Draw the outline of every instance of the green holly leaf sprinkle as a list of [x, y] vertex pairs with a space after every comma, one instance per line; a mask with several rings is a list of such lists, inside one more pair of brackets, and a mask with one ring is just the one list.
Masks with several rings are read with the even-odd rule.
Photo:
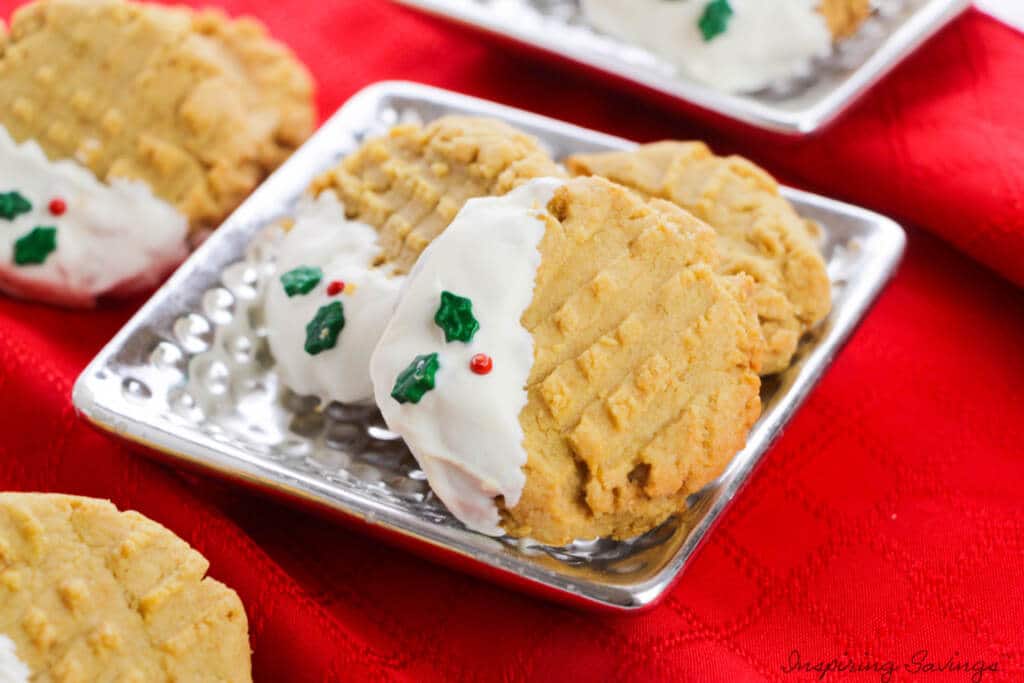
[[444, 331], [446, 342], [458, 341], [469, 342], [479, 329], [479, 324], [472, 312], [472, 303], [470, 299], [456, 295], [448, 291], [442, 291], [441, 296], [441, 304], [434, 317], [435, 323]]
[[321, 280], [323, 276], [322, 270], [318, 267], [299, 266], [281, 275], [280, 280], [288, 297], [293, 297], [297, 295], [304, 295], [310, 292]]
[[55, 251], [57, 244], [56, 237], [57, 231], [56, 227], [48, 226], [37, 226], [15, 242], [13, 258], [15, 264], [20, 266], [44, 263], [49, 254]]
[[336, 345], [337, 339], [345, 324], [342, 302], [336, 301], [319, 308], [314, 318], [306, 325], [306, 339], [304, 347], [305, 351], [311, 355], [315, 355], [332, 348]]
[[410, 403], [417, 404], [428, 390], [432, 390], [435, 386], [435, 377], [440, 365], [437, 352], [418, 356], [399, 374], [390, 395], [401, 404]]
[[14, 219], [19, 215], [28, 212], [32, 210], [32, 204], [22, 195], [16, 191], [0, 193], [0, 217], [10, 221]]
[[726, 31], [729, 22], [734, 12], [728, 1], [729, 0], [712, 0], [705, 8], [699, 20], [698, 25], [704, 38], [705, 42], [709, 42], [716, 37]]

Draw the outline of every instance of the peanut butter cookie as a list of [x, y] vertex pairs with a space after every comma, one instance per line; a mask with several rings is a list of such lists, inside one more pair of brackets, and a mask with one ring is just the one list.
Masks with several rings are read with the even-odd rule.
[[310, 75], [288, 50], [268, 36], [261, 25], [252, 19], [230, 20], [224, 14], [112, 0], [39, 0], [15, 11], [9, 31], [0, 38], [0, 122], [18, 144], [33, 139], [51, 160], [74, 159], [103, 181], [124, 178], [144, 181], [156, 196], [173, 205], [189, 219], [193, 230], [214, 227], [272, 170], [309, 136], [315, 123]]
[[403, 436], [438, 495], [458, 519], [482, 533], [527, 536], [552, 544], [602, 536], [628, 538], [650, 529], [684, 507], [686, 497], [716, 477], [742, 445], [760, 410], [758, 373], [762, 341], [749, 297], [752, 284], [747, 275], [721, 275], [712, 230], [678, 206], [661, 200], [645, 200], [630, 190], [600, 178], [544, 179], [529, 182], [503, 197], [471, 200], [419, 260], [370, 363], [376, 399], [389, 426]]
[[766, 344], [762, 373], [772, 374], [789, 366], [801, 336], [824, 318], [831, 308], [831, 289], [825, 265], [815, 243], [815, 226], [802, 219], [780, 194], [776, 181], [766, 172], [740, 156], [716, 157], [703, 143], [667, 141], [645, 145], [634, 151], [572, 156], [566, 162], [568, 168], [576, 175], [599, 175], [632, 188], [645, 195], [669, 200], [689, 211], [715, 229], [718, 234], [719, 268], [724, 274], [746, 273], [754, 282], [753, 298]]
[[14, 643], [16, 656], [33, 680], [116, 681], [196, 681], [251, 682], [251, 670], [246, 614], [236, 593], [206, 575], [208, 561], [165, 528], [134, 512], [120, 512], [107, 501], [54, 494], [0, 493], [0, 634]]
[[426, 246], [443, 231], [469, 198], [501, 195], [530, 179], [563, 174], [535, 138], [495, 119], [460, 116], [445, 116], [425, 126], [406, 124], [395, 126], [386, 136], [372, 139], [313, 184], [314, 195], [332, 188], [345, 206], [348, 217], [379, 229], [382, 250], [381, 261], [391, 263], [401, 272], [408, 271]]
[[[461, 208], [474, 197], [500, 195], [535, 177], [563, 174], [536, 139], [497, 120], [448, 115], [425, 126], [410, 123], [397, 126], [384, 136], [371, 139], [312, 184], [308, 198], [299, 205], [293, 226], [281, 244], [277, 262], [282, 280], [271, 285], [264, 300], [269, 343], [284, 383], [294, 391], [331, 401], [352, 402], [372, 399], [372, 387], [368, 371], [370, 357], [406, 276], [429, 243], [442, 233]], [[286, 285], [297, 276], [309, 285], [301, 292]], [[323, 333], [324, 319], [332, 322], [322, 340], [310, 337]]]

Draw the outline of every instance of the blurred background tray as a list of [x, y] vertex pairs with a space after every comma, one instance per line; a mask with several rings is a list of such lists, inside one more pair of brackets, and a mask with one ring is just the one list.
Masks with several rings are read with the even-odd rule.
[[917, 47], [970, 6], [970, 0], [875, 0], [875, 13], [854, 36], [840, 43], [833, 56], [817, 64], [812, 75], [751, 94], [728, 94], [683, 77], [672, 64], [640, 47], [603, 34], [587, 26], [577, 0], [394, 0], [399, 3], [611, 75], [628, 82], [684, 102], [695, 111], [715, 114], [768, 130], [793, 135], [811, 134], [826, 126]]

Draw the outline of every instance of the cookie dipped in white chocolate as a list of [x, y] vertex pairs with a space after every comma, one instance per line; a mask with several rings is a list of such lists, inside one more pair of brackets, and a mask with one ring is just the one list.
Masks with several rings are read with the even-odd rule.
[[[277, 263], [278, 277], [269, 283], [265, 304], [265, 317], [270, 347], [283, 383], [298, 394], [317, 396], [325, 400], [349, 403], [372, 400], [373, 392], [369, 372], [370, 356], [394, 307], [404, 278], [391, 274], [390, 269], [373, 265], [380, 252], [377, 231], [365, 224], [347, 220], [343, 206], [332, 191], [324, 191], [316, 199], [306, 198], [297, 211], [295, 224], [281, 243]], [[315, 333], [311, 341], [309, 326], [322, 310], [321, 319], [326, 321]], [[337, 317], [339, 311], [343, 320], [339, 328]]]
[[27, 665], [18, 658], [14, 642], [4, 634], [0, 633], [0, 683], [28, 683], [31, 673]]
[[447, 228], [420, 256], [370, 363], [376, 401], [389, 427], [402, 436], [428, 478], [432, 489], [458, 519], [471, 529], [490, 535], [502, 535], [495, 497], [502, 496], [507, 507], [516, 506], [526, 480], [522, 468], [527, 459], [519, 416], [527, 401], [526, 383], [534, 361], [533, 338], [520, 319], [532, 301], [548, 202], [564, 181], [538, 178], [501, 197], [469, 200]]
[[17, 144], [0, 125], [0, 290], [15, 296], [71, 306], [86, 307], [94, 305], [100, 296], [132, 294], [153, 287], [187, 256], [188, 219], [168, 203], [156, 197], [143, 181], [120, 179], [102, 183], [90, 170], [72, 160], [50, 161], [34, 141]]
[[819, 0], [639, 0], [630, 3], [619, 0], [582, 0], [582, 7], [587, 20], [601, 31], [649, 49], [676, 65], [688, 76], [720, 90], [732, 92], [752, 92], [788, 78], [808, 73], [814, 59], [827, 56], [831, 51], [833, 38], [824, 18], [818, 11]]

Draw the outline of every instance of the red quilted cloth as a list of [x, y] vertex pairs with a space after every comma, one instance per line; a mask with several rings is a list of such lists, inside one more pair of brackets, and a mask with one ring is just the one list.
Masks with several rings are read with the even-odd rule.
[[[106, 497], [164, 523], [210, 557], [213, 575], [237, 589], [248, 608], [258, 681], [409, 680], [626, 680], [1024, 681], [1024, 294], [1011, 281], [1024, 284], [1024, 37], [975, 12], [967, 15], [923, 48], [819, 140], [783, 141], [740, 130], [716, 134], [643, 95], [627, 94], [590, 75], [526, 57], [383, 1], [234, 0], [227, 9], [258, 15], [311, 65], [320, 83], [319, 103], [325, 116], [363, 85], [388, 77], [419, 80], [494, 99], [637, 139], [699, 136], [754, 157], [795, 183], [888, 213], [911, 226], [907, 257], [899, 273], [676, 587], [660, 606], [640, 616], [596, 616], [546, 604], [446, 569], [347, 530], [233, 488], [152, 464], [78, 420], [68, 400], [73, 378], [130, 314], [135, 304], [94, 313], [72, 313], [0, 299], [0, 489], [59, 491]], [[809, 666], [832, 661], [870, 667], [869, 672], [791, 672], [794, 656]], [[997, 668], [997, 672], [935, 672], [951, 659]]]

